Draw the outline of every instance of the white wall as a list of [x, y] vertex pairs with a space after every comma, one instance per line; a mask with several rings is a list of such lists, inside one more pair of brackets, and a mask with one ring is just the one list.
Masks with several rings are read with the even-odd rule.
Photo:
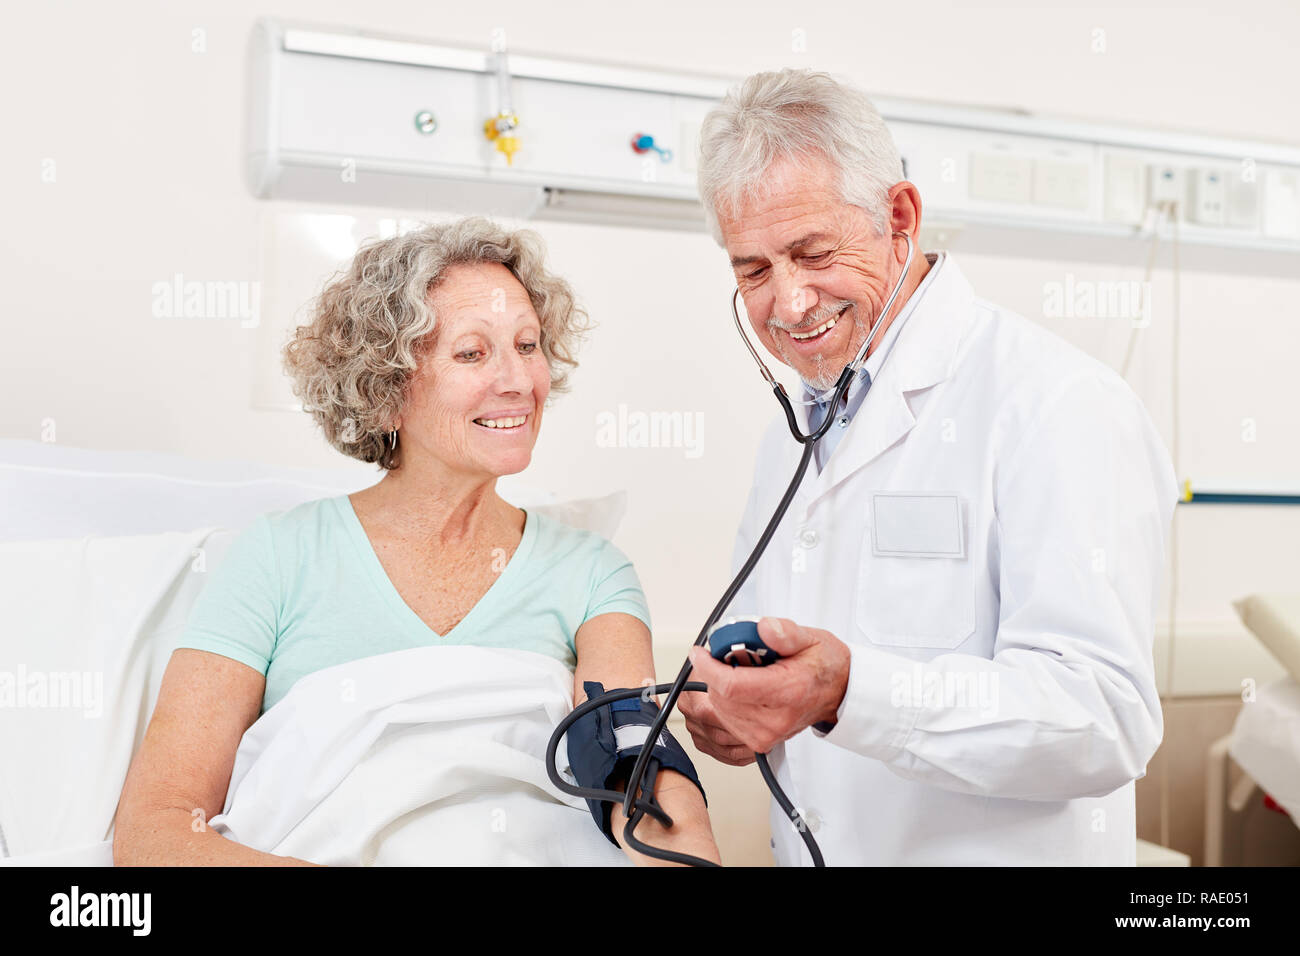
[[[604, 3], [425, 4], [326, 0], [186, 4], [52, 3], [10, 14], [0, 52], [7, 101], [0, 181], [6, 220], [0, 243], [6, 305], [0, 341], [0, 437], [36, 439], [52, 419], [58, 443], [84, 447], [145, 449], [313, 466], [345, 463], [316, 435], [307, 416], [252, 410], [248, 396], [264, 338], [232, 321], [157, 319], [151, 313], [151, 286], [174, 275], [213, 280], [263, 280], [265, 225], [275, 212], [316, 210], [251, 199], [240, 179], [244, 45], [254, 19], [262, 15], [486, 46], [494, 27], [505, 27], [512, 50], [736, 76], [782, 65], [811, 65], [849, 77], [876, 94], [1030, 109], [1055, 114], [1300, 144], [1293, 57], [1300, 38], [1300, 7], [1291, 2], [1077, 4], [1024, 2], [997, 5], [824, 3], [793, 11], [787, 3], [703, 4], [678, 0], [620, 8]], [[550, 410], [529, 477], [564, 494], [629, 489], [632, 507], [617, 541], [637, 562], [663, 642], [692, 636], [721, 589], [758, 435], [776, 408], [730, 328], [729, 272], [721, 252], [703, 235], [540, 223], [555, 268], [571, 280], [600, 328], [585, 350], [573, 393]], [[1182, 474], [1300, 482], [1300, 409], [1295, 376], [1300, 268], [1280, 276], [1275, 263], [1248, 275], [1249, 258], [1201, 253], [1182, 277]], [[1252, 589], [1295, 589], [1300, 578], [1300, 510], [1206, 509], [1180, 517], [1180, 621], [1213, 634], [1236, 631], [1229, 600]], [[1101, 359], [1119, 365], [1128, 327], [1094, 320], [1047, 320], [1042, 315], [1044, 282], [1141, 277], [1145, 250], [1133, 244], [1112, 262], [968, 249], [960, 236], [951, 247], [979, 293], [1047, 324]], [[704, 412], [704, 454], [688, 460], [680, 449], [602, 449], [594, 441], [594, 416], [623, 403], [637, 410]], [[1168, 249], [1154, 278], [1157, 308], [1130, 377], [1168, 438], [1170, 431]], [[804, 29], [807, 53], [791, 53], [791, 31]], [[191, 52], [194, 29], [205, 30], [206, 52]], [[56, 182], [40, 181], [45, 159], [55, 160]], [[1243, 442], [1243, 419], [1253, 419], [1257, 440]], [[1106, 52], [1092, 52], [1096, 29], [1105, 30]], [[307, 288], [324, 277], [300, 275]]]

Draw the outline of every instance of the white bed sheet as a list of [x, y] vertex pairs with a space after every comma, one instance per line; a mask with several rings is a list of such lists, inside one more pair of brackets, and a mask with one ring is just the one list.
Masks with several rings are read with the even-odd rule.
[[1255, 701], [1244, 702], [1235, 723], [1229, 748], [1232, 757], [1300, 826], [1300, 685], [1293, 677], [1286, 677], [1257, 689]]
[[[631, 861], [597, 829], [584, 800], [563, 794], [549, 781], [543, 756], [552, 730], [572, 707], [573, 675], [560, 661], [530, 651], [466, 646], [412, 648], [342, 664], [305, 676], [246, 732], [238, 749], [224, 811], [209, 822], [216, 832], [256, 849], [330, 865], [625, 866]], [[561, 773], [568, 769], [563, 741], [557, 753]]]

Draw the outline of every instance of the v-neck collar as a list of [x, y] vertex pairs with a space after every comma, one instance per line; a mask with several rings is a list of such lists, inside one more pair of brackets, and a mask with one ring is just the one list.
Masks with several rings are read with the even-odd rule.
[[508, 587], [506, 581], [517, 574], [517, 567], [526, 560], [536, 538], [540, 514], [525, 512], [525, 524], [521, 539], [506, 566], [464, 617], [445, 634], [438, 634], [405, 602], [387, 574], [357, 515], [348, 495], [344, 494], [333, 499], [340, 517], [352, 538], [359, 559], [382, 599], [400, 619], [407, 621], [410, 626], [437, 641], [444, 642], [471, 623], [484, 604], [494, 601], [498, 592]]

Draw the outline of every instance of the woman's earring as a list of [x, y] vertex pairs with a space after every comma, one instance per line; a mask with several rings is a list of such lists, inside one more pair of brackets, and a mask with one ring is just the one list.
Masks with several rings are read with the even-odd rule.
[[395, 449], [396, 442], [397, 438], [397, 432], [394, 428], [390, 433], [390, 451]]

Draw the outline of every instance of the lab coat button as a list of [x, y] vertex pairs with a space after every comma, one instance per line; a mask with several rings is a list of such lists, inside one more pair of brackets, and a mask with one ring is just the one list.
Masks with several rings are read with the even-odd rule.
[[843, 415], [838, 419], [838, 423], [839, 427], [843, 428], [848, 426], [850, 419], [848, 415]]
[[799, 539], [802, 546], [806, 549], [810, 549], [816, 546], [818, 542], [818, 534], [816, 530], [809, 528], [805, 528], [800, 534]]

